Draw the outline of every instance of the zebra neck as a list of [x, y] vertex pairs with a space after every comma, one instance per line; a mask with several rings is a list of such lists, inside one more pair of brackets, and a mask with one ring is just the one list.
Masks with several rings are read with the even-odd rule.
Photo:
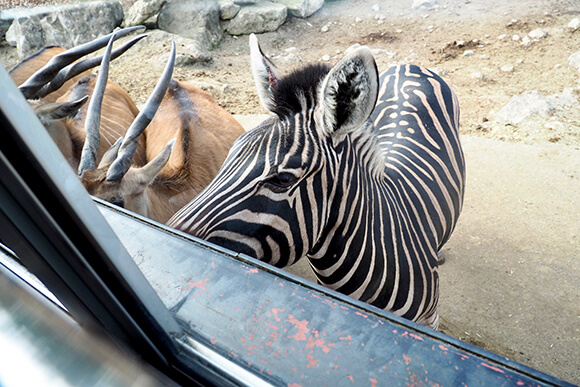
[[[374, 137], [367, 132], [348, 135], [340, 145], [338, 150], [341, 155], [339, 164], [334, 172], [334, 187], [330, 195], [329, 204], [330, 208], [325, 225], [317, 241], [307, 256], [311, 261], [320, 279], [333, 274], [342, 265], [348, 266], [348, 262], [372, 257], [384, 260], [385, 248], [376, 248], [382, 243], [376, 238], [382, 233], [381, 228], [391, 222], [383, 218], [383, 212], [388, 214], [392, 213], [384, 197], [384, 161], [376, 159], [382, 157]], [[377, 216], [381, 219], [377, 222]]]

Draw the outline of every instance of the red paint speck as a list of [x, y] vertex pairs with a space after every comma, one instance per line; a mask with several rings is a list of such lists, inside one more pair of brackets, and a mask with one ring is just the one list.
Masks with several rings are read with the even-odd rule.
[[444, 351], [448, 351], [448, 348], [442, 345], [439, 345], [439, 348]]
[[301, 387], [303, 386], [297, 383], [294, 383], [290, 384], [290, 383], [286, 386], [291, 387]]
[[343, 340], [350, 340], [352, 339], [351, 335], [349, 335], [345, 337], [341, 337], [338, 339]]
[[212, 269], [215, 269], [215, 262], [212, 261], [211, 265]]
[[252, 273], [258, 273], [258, 269], [257, 268], [253, 268], [249, 270], [251, 274]]
[[502, 369], [498, 368], [482, 362], [481, 365], [482, 365], [487, 368], [491, 369], [497, 372], [504, 373], [505, 373]]
[[377, 381], [377, 379], [373, 378], [369, 378], [370, 382], [371, 380], [372, 386], [372, 387], [376, 387]]
[[188, 289], [186, 290], [189, 290], [195, 287], [200, 288], [198, 289], [206, 290], [206, 287], [205, 287], [209, 279], [209, 278], [204, 279], [206, 280], [201, 280], [196, 282], [192, 282], [188, 281]]
[[404, 354], [403, 353], [403, 357], [406, 365], [409, 365], [411, 363], [412, 359], [412, 358], [409, 357]]
[[308, 361], [307, 368], [314, 367], [316, 367], [319, 360], [317, 359], [315, 359], [309, 354], [305, 356]]
[[314, 339], [311, 335], [308, 339], [308, 343], [306, 344], [305, 349], [313, 349], [316, 345], [316, 347], [320, 347], [323, 351], [325, 353], [329, 353], [330, 351], [330, 347], [325, 344], [325, 340], [322, 338], [318, 339]]
[[284, 309], [273, 308], [271, 314], [273, 314], [276, 321], [281, 321], [277, 314], [279, 312], [283, 312], [286, 310]]
[[305, 326], [309, 323], [308, 322], [307, 320], [298, 321], [293, 315], [289, 315], [287, 321], [293, 324], [298, 329], [298, 333], [289, 337], [294, 339], [297, 341], [302, 341], [306, 340], [306, 335], [304, 335], [310, 331], [311, 330]]
[[451, 351], [461, 357], [461, 360], [465, 360], [469, 358], [470, 357], [462, 353], [454, 351]]
[[274, 331], [275, 332], [271, 332], [269, 336], [270, 337], [273, 339], [266, 343], [267, 346], [271, 346], [273, 343], [277, 341], [278, 337], [278, 333]]
[[354, 383], [354, 379], [352, 375], [348, 374], [350, 375], [347, 375], [347, 379], [348, 377], [351, 381], [352, 382]]
[[360, 312], [355, 312], [355, 314], [363, 317], [366, 318], [369, 316]]
[[422, 337], [416, 334], [412, 333], [410, 333], [409, 336], [415, 339], [422, 341], [425, 340]]
[[215, 344], [217, 340], [214, 338], [213, 337], [210, 341], [211, 344], [214, 345], [215, 345]]
[[423, 341], [423, 338], [420, 336], [416, 334], [405, 331], [402, 335], [402, 336], [407, 337], [407, 336], [413, 338], [417, 340]]

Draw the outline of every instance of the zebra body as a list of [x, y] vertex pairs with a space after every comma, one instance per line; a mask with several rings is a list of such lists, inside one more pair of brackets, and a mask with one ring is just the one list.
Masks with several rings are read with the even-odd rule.
[[310, 66], [285, 76], [261, 53], [256, 38], [251, 36], [253, 70], [261, 101], [274, 115], [236, 141], [218, 175], [208, 187], [169, 221], [169, 225], [212, 242], [281, 267], [290, 265], [306, 255], [321, 284], [432, 328], [437, 328], [438, 276], [437, 252], [452, 232], [462, 205], [464, 181], [464, 162], [458, 135], [459, 108], [454, 94], [441, 78], [418, 66], [402, 66], [389, 69], [379, 80], [374, 59], [367, 47], [354, 50], [331, 69], [322, 65]]

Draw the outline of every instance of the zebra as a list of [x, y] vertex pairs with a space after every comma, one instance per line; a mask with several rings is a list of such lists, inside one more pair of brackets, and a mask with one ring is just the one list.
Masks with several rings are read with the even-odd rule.
[[241, 136], [234, 144], [222, 168], [210, 185], [168, 221], [169, 226], [238, 252], [243, 253], [279, 267], [287, 266], [306, 256], [319, 282], [327, 287], [433, 329], [438, 329], [438, 252], [451, 235], [462, 208], [465, 180], [464, 158], [459, 137], [459, 105], [455, 94], [439, 76], [425, 68], [414, 65], [398, 65], [379, 76], [372, 52], [366, 47], [353, 48], [333, 67], [315, 63], [285, 75], [262, 53], [255, 35], [250, 35], [252, 69], [261, 104], [273, 114], [257, 127]]

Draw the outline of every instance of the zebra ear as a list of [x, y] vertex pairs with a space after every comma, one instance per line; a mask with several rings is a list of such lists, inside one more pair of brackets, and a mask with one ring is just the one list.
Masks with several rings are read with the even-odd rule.
[[256, 86], [261, 103], [266, 110], [272, 112], [274, 108], [273, 95], [273, 90], [277, 87], [279, 80], [283, 78], [284, 76], [283, 72], [276, 67], [273, 62], [268, 59], [263, 53], [260, 48], [257, 37], [253, 34], [249, 35], [252, 70]]
[[375, 107], [378, 95], [379, 81], [376, 63], [370, 49], [365, 46], [352, 50], [332, 68], [321, 85], [319, 97], [323, 111], [323, 121], [324, 129], [329, 133], [347, 133], [361, 126], [368, 119]]

